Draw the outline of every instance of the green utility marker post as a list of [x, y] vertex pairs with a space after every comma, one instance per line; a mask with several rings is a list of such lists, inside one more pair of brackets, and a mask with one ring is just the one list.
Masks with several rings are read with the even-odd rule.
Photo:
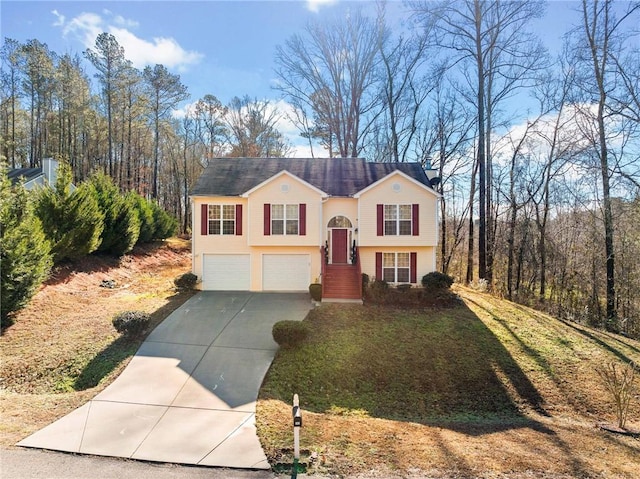
[[301, 412], [299, 406], [299, 399], [298, 394], [294, 394], [293, 401], [293, 406], [292, 410], [293, 420], [294, 444], [294, 459], [293, 466], [292, 479], [296, 479], [297, 477], [298, 466], [300, 455], [299, 441], [300, 439], [300, 429], [302, 425], [302, 419]]

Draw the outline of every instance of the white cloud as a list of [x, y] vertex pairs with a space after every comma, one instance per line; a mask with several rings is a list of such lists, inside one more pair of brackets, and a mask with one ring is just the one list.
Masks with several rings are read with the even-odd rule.
[[53, 24], [53, 26], [63, 26], [65, 22], [65, 16], [61, 14], [56, 10], [54, 9], [51, 13], [56, 17], [56, 21]]
[[134, 66], [141, 68], [147, 65], [162, 64], [170, 68], [178, 68], [180, 71], [189, 65], [196, 64], [203, 58], [202, 54], [197, 52], [184, 50], [175, 39], [171, 38], [159, 37], [153, 38], [151, 41], [139, 38], [128, 30], [122, 28], [110, 27], [109, 32], [114, 35], [120, 45], [124, 48], [127, 59], [131, 60]]
[[116, 15], [114, 18], [114, 22], [118, 25], [129, 28], [135, 28], [139, 26], [139, 22], [131, 19], [127, 19], [123, 17], [120, 15]]
[[135, 67], [142, 68], [148, 65], [162, 64], [169, 68], [173, 68], [183, 71], [190, 65], [199, 63], [204, 55], [196, 51], [187, 51], [172, 37], [155, 37], [150, 40], [141, 38], [131, 31], [140, 25], [137, 21], [114, 14], [108, 10], [104, 10], [101, 15], [89, 12], [84, 12], [68, 21], [55, 9], [52, 13], [56, 16], [57, 20], [54, 25], [61, 27], [64, 35], [74, 34], [86, 48], [94, 48], [96, 37], [101, 33], [106, 32], [112, 34], [124, 49], [126, 58], [132, 62]]
[[105, 31], [102, 26], [102, 19], [99, 15], [92, 13], [82, 13], [74, 18], [61, 24], [64, 36], [71, 34], [79, 38], [83, 45], [88, 48], [94, 46], [96, 37], [101, 33]]
[[336, 3], [338, 1], [336, 0], [307, 0], [307, 9], [315, 13], [319, 12], [320, 8], [324, 6], [328, 6]]

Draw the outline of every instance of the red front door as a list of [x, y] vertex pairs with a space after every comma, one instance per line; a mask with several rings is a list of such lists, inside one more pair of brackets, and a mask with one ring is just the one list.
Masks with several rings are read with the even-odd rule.
[[332, 229], [331, 259], [333, 264], [347, 264], [347, 252], [348, 248], [347, 243], [347, 229]]

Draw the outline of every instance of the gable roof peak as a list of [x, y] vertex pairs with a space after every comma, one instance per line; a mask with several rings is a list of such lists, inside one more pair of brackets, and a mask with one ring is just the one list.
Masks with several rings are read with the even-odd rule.
[[191, 191], [191, 196], [239, 196], [248, 192], [281, 172], [286, 171], [321, 191], [331, 196], [350, 197], [395, 171], [400, 171], [417, 182], [431, 189], [431, 184], [420, 163], [390, 163], [368, 162], [363, 158], [219, 158], [211, 160]]

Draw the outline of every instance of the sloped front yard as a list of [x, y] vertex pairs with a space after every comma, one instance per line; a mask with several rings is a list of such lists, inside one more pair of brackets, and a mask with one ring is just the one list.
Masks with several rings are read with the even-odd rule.
[[[640, 462], [640, 439], [606, 433], [595, 427], [599, 421], [613, 421], [611, 402], [594, 368], [608, 361], [640, 361], [640, 343], [584, 328], [466, 289], [460, 290], [466, 304], [452, 309], [407, 311], [360, 306], [323, 306], [310, 313], [311, 336], [301, 348], [280, 351], [264, 383], [258, 408], [258, 426], [263, 444], [272, 464], [291, 464], [291, 396], [298, 392], [304, 413], [302, 435], [303, 461], [309, 463], [310, 470], [347, 476], [376, 470], [379, 478], [419, 471], [433, 477], [636, 477]], [[632, 421], [640, 426], [640, 403], [633, 403]]]
[[138, 348], [140, 341], [128, 341], [121, 339], [110, 322], [114, 314], [126, 310], [141, 310], [152, 314], [152, 324], [156, 325], [189, 297], [191, 293], [180, 293], [175, 290], [172, 279], [190, 270], [190, 246], [188, 242], [174, 239], [139, 248], [119, 261], [103, 257], [88, 257], [78, 264], [58, 269], [32, 300], [29, 306], [19, 313], [13, 326], [9, 327], [0, 338], [1, 361], [0, 370], [0, 446], [10, 446], [86, 402], [108, 385], [121, 371]]

